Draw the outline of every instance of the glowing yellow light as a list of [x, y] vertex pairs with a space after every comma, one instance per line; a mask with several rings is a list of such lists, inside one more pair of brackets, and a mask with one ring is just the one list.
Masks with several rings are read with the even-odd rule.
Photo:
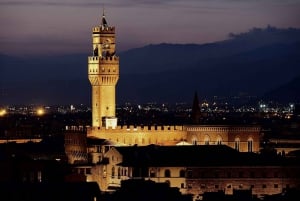
[[0, 110], [0, 117], [5, 115], [7, 113], [5, 109], [1, 109], [3, 110]]
[[37, 110], [37, 115], [41, 116], [44, 115], [45, 112], [44, 109], [40, 108]]

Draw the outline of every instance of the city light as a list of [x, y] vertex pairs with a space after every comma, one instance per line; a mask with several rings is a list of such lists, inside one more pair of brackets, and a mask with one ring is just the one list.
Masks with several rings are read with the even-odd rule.
[[43, 108], [39, 108], [38, 110], [37, 108], [37, 115], [40, 116], [44, 115], [45, 113], [44, 109]]
[[5, 109], [1, 109], [0, 112], [0, 117], [5, 116], [7, 112]]

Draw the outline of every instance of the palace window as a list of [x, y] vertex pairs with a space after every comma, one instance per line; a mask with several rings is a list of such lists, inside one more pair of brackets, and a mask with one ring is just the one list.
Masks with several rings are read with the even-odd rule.
[[115, 167], [113, 165], [112, 170], [111, 177], [114, 178], [115, 176]]
[[247, 143], [248, 145], [248, 152], [252, 152], [253, 150], [253, 140], [251, 139], [249, 139]]
[[217, 139], [217, 145], [221, 145], [222, 144], [222, 140], [221, 136], [218, 136]]
[[204, 139], [204, 143], [205, 145], [209, 145], [210, 139], [208, 135], [206, 135]]
[[238, 152], [240, 149], [240, 140], [241, 139], [237, 138], [236, 137], [234, 147]]

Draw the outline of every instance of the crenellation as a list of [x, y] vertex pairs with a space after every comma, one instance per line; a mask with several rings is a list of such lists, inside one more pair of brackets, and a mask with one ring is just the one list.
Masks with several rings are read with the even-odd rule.
[[115, 27], [108, 27], [96, 26], [92, 28], [92, 33], [94, 34], [105, 33], [110, 34], [114, 34], [115, 32]]
[[88, 62], [91, 63], [97, 63], [97, 64], [101, 63], [105, 64], [106, 63], [112, 63], [109, 61], [119, 61], [119, 57], [117, 56], [109, 56], [105, 57], [97, 56], [88, 56]]

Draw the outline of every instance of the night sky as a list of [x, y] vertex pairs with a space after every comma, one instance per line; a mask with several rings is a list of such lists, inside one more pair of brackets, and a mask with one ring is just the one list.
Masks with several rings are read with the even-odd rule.
[[0, 54], [19, 56], [34, 55], [49, 55], [79, 53], [88, 53], [91, 49], [91, 28], [100, 23], [103, 7], [109, 24], [115, 26], [117, 30], [117, 50], [121, 51], [150, 44], [167, 43], [195, 43], [199, 44], [223, 40], [227, 38], [229, 33], [236, 33], [245, 32], [254, 27], [265, 27], [269, 25], [281, 28], [293, 27], [300, 28], [300, 0], [187, 0], [183, 1], [175, 0], [116, 0], [112, 1], [82, 0], [1, 0], [0, 5], [0, 22], [1, 26], [0, 37]]

